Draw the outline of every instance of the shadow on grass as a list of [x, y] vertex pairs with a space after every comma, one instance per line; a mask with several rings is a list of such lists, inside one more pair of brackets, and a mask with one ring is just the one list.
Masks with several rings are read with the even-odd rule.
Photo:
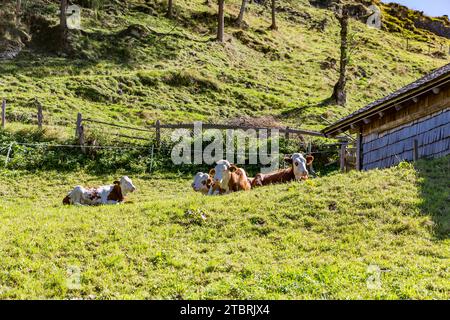
[[419, 187], [420, 195], [423, 200], [421, 207], [421, 211], [423, 214], [431, 216], [434, 223], [434, 231], [437, 238], [442, 240], [450, 238], [450, 156], [446, 156], [435, 160], [422, 160], [415, 163], [414, 166], [417, 171], [417, 174], [419, 178]]

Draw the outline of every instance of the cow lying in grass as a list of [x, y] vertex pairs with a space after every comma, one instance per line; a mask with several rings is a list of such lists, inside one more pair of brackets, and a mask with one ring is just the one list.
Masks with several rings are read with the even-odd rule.
[[289, 168], [283, 169], [273, 172], [266, 174], [261, 173], [257, 174], [253, 180], [252, 184], [252, 188], [255, 187], [269, 185], [271, 184], [284, 183], [295, 180], [304, 180], [308, 179], [308, 173], [307, 166], [311, 166], [314, 159], [315, 158], [311, 155], [306, 156], [306, 159], [301, 153], [295, 153], [290, 157], [286, 157], [284, 160], [292, 165]]
[[118, 181], [114, 181], [112, 185], [107, 185], [96, 188], [85, 188], [81, 186], [77, 186], [69, 192], [67, 196], [63, 200], [63, 204], [70, 205], [70, 204], [79, 205], [89, 205], [112, 204], [124, 203], [125, 197], [128, 193], [134, 192], [136, 188], [129, 177], [124, 176]]
[[203, 194], [208, 194], [209, 191], [213, 183], [212, 178], [210, 178], [209, 174], [201, 172], [199, 172], [194, 176], [194, 180], [192, 184], [192, 187], [194, 191], [199, 192]]
[[209, 195], [220, 193], [218, 194], [227, 193], [243, 190], [246, 191], [251, 189], [251, 183], [244, 169], [240, 168], [226, 160], [218, 160], [216, 164], [215, 168], [210, 170], [209, 174], [213, 179], [213, 184], [209, 191]]

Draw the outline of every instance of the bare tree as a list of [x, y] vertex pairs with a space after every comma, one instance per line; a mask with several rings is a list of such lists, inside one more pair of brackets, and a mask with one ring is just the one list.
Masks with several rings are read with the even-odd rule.
[[168, 18], [172, 18], [173, 16], [173, 0], [168, 0], [168, 3], [167, 14], [166, 14]]
[[248, 4], [248, 0], [242, 0], [242, 2], [239, 15], [236, 21], [236, 25], [240, 27], [241, 27], [244, 19], [244, 16], [247, 4]]
[[340, 26], [340, 60], [339, 77], [338, 81], [335, 85], [331, 99], [333, 101], [337, 104], [341, 106], [345, 106], [347, 101], [346, 94], [346, 70], [348, 62], [348, 32], [349, 16], [348, 11], [345, 6], [340, 6], [336, 11], [335, 15], [339, 22]]
[[340, 57], [339, 78], [333, 89], [333, 93], [330, 99], [338, 105], [345, 106], [347, 101], [346, 88], [346, 72], [349, 61], [350, 54], [349, 53], [349, 41], [348, 37], [349, 33], [349, 21], [351, 13], [356, 17], [365, 17], [369, 12], [367, 8], [364, 5], [350, 1], [336, 0], [335, 7], [335, 16], [339, 22], [340, 26]]
[[217, 37], [217, 41], [222, 42], [224, 42], [224, 4], [225, 0], [218, 0], [218, 22]]
[[278, 30], [278, 27], [276, 21], [276, 0], [272, 0], [271, 3], [271, 9], [272, 19], [272, 23], [270, 27], [270, 29], [274, 30]]
[[67, 41], [68, 31], [67, 22], [66, 11], [68, 3], [68, 0], [60, 0], [60, 24], [61, 42], [63, 49], [66, 50], [67, 48]]

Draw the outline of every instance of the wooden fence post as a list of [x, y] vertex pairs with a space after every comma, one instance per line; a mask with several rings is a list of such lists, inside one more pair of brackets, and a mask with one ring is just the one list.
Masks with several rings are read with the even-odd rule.
[[418, 145], [418, 141], [419, 140], [415, 139], [413, 141], [413, 161], [415, 161], [419, 160]]
[[344, 172], [345, 170], [345, 163], [347, 142], [346, 141], [342, 141], [340, 153], [340, 168], [341, 172]]
[[1, 120], [1, 125], [2, 129], [5, 129], [6, 121], [6, 101], [4, 98], [2, 102]]
[[80, 129], [80, 128], [82, 124], [82, 114], [80, 113], [77, 114], [76, 128], [75, 133], [75, 137], [79, 137]]
[[78, 137], [78, 143], [81, 147], [81, 152], [85, 154], [86, 152], [86, 148], [83, 146], [85, 145], [84, 128], [82, 122], [82, 114], [80, 113], [77, 114], [76, 133], [75, 131], [77, 139]]
[[41, 131], [42, 129], [43, 119], [43, 115], [42, 106], [40, 102], [39, 102], [36, 97], [37, 109], [37, 115], [38, 127]]
[[85, 143], [84, 132], [84, 128], [82, 124], [79, 128], [79, 135], [78, 140], [80, 147], [81, 145], [81, 150], [84, 155], [86, 152]]
[[158, 119], [155, 124], [156, 132], [156, 145], [158, 149], [160, 147], [161, 139], [161, 135], [160, 130], [161, 130], [160, 126], [160, 122]]

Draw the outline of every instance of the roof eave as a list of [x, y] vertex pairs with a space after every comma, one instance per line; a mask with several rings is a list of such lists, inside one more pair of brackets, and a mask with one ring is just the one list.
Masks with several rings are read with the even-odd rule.
[[321, 131], [326, 137], [334, 136], [340, 133], [340, 132], [347, 131], [351, 124], [356, 121], [359, 121], [367, 117], [384, 110], [390, 108], [394, 105], [399, 103], [399, 100], [407, 100], [411, 99], [416, 95], [421, 94], [437, 86], [438, 85], [442, 85], [446, 83], [450, 80], [450, 74], [445, 74], [445, 75], [430, 82], [425, 84], [421, 87], [416, 88], [406, 92], [390, 100], [384, 102], [379, 105], [372, 108], [345, 120], [337, 122], [327, 127]]

